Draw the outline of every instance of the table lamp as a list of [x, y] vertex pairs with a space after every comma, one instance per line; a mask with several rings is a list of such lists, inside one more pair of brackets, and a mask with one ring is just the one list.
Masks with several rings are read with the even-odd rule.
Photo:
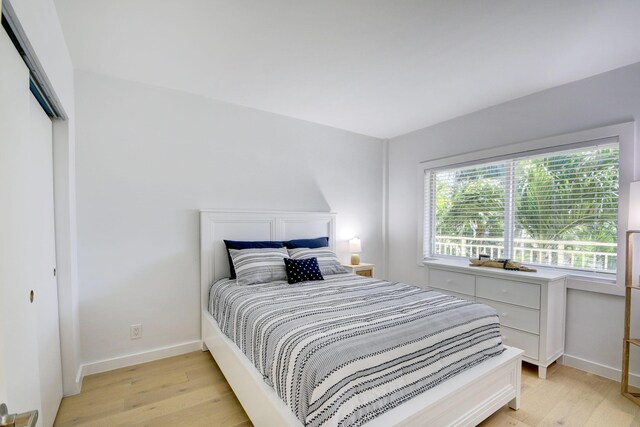
[[360, 263], [360, 258], [359, 253], [362, 252], [361, 240], [356, 237], [350, 240], [349, 241], [349, 249], [352, 254], [351, 257], [351, 264], [354, 265], [359, 265]]

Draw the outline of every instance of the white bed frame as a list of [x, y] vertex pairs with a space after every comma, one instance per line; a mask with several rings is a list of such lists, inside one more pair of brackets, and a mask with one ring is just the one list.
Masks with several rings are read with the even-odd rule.
[[[252, 422], [257, 426], [303, 426], [270, 386], [265, 384], [260, 374], [234, 343], [223, 334], [208, 310], [209, 287], [214, 281], [229, 276], [228, 258], [222, 239], [241, 240], [283, 240], [329, 236], [331, 247], [335, 250], [336, 239], [335, 214], [307, 212], [273, 212], [204, 210], [200, 212], [201, 222], [201, 326], [203, 351], [210, 351]], [[474, 426], [505, 405], [518, 410], [520, 402], [522, 350], [508, 348], [502, 355], [489, 359], [365, 424], [370, 427], [397, 426]]]

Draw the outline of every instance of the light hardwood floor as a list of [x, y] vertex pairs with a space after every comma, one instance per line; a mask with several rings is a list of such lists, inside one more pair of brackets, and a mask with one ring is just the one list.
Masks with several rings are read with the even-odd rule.
[[[245, 427], [251, 424], [209, 352], [196, 352], [87, 377], [85, 377], [81, 394], [63, 399], [56, 421], [55, 426], [90, 426], [216, 426]], [[640, 426], [640, 408], [620, 395], [619, 383], [564, 366], [554, 364], [550, 367], [547, 380], [540, 380], [534, 367], [525, 364], [523, 370], [522, 407], [516, 412], [506, 406], [480, 425], [484, 427], [509, 426], [582, 426], [605, 427]]]
[[192, 353], [85, 377], [80, 395], [63, 398], [54, 426], [121, 426], [229, 426], [239, 427], [252, 426], [248, 418], [209, 352], [198, 351]]

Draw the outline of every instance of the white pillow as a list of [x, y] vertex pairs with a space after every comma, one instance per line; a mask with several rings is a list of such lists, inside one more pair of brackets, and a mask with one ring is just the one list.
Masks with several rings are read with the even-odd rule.
[[346, 273], [347, 271], [342, 266], [335, 253], [328, 247], [321, 247], [319, 248], [302, 248], [288, 249], [289, 256], [293, 259], [304, 259], [313, 257], [317, 257], [318, 265], [323, 276], [333, 274]]
[[248, 285], [260, 283], [264, 283], [281, 280], [287, 280], [285, 265], [283, 259], [289, 257], [286, 248], [253, 248], [249, 249], [228, 249], [236, 272], [236, 280], [239, 285]]

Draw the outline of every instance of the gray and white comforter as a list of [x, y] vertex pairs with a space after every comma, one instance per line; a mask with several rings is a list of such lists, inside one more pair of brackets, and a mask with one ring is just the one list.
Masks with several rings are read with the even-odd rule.
[[226, 279], [217, 282], [211, 287], [209, 310], [222, 330], [242, 351], [305, 426], [359, 426], [468, 368], [504, 351], [500, 336], [498, 316], [490, 307], [400, 283], [393, 283], [347, 274], [326, 276], [326, 280], [288, 285], [285, 281], [239, 287], [234, 281]]

